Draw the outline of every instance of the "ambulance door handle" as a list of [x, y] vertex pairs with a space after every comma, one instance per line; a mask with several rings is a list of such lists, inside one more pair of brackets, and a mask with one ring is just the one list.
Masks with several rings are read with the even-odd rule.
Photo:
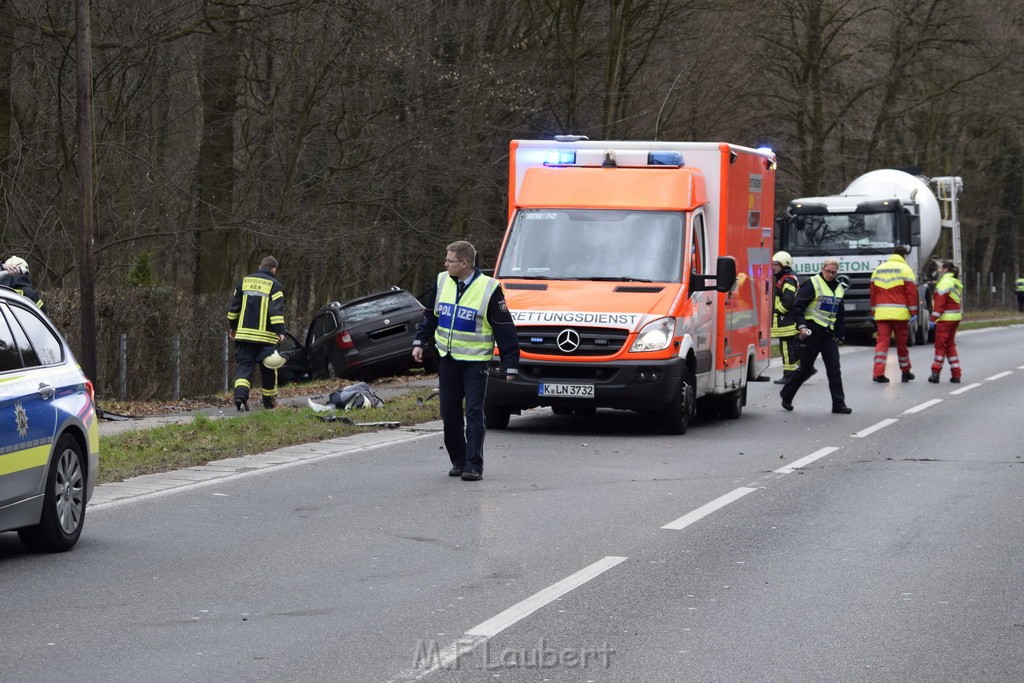
[[41, 382], [39, 386], [38, 393], [43, 400], [48, 400], [52, 398], [55, 392], [54, 388], [51, 386]]
[[708, 299], [705, 299], [705, 305], [710, 307], [712, 305], [712, 301], [710, 298], [706, 298]]

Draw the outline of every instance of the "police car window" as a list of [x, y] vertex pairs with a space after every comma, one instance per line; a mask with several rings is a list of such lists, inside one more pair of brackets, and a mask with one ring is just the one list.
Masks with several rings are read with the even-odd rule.
[[[23, 359], [27, 367], [39, 365], [50, 365], [59, 363], [63, 361], [63, 347], [60, 341], [38, 316], [27, 309], [16, 305], [10, 307], [18, 324], [12, 325], [16, 340], [21, 350]], [[22, 329], [28, 338], [23, 341], [19, 336]]]
[[22, 364], [21, 357], [14, 339], [13, 334], [2, 312], [5, 307], [0, 305], [0, 372], [22, 368]]

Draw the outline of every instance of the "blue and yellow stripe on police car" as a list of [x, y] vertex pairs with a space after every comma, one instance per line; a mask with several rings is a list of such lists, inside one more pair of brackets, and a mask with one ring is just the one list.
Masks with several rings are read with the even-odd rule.
[[0, 447], [0, 476], [11, 474], [39, 467], [44, 467], [47, 463], [51, 450], [52, 439], [40, 439], [14, 446]]

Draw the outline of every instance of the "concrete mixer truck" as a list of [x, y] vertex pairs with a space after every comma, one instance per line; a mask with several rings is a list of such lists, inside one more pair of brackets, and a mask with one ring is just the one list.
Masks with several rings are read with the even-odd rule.
[[869, 172], [857, 178], [839, 195], [794, 199], [777, 222], [776, 246], [793, 256], [793, 270], [803, 279], [819, 272], [824, 258], [830, 256], [840, 261], [840, 278], [847, 290], [844, 299], [847, 332], [869, 331], [873, 328], [869, 288], [872, 271], [893, 252], [894, 247], [900, 244], [911, 246], [907, 262], [918, 275], [920, 313], [911, 334], [910, 344], [927, 341], [930, 300], [927, 283], [933, 269], [929, 260], [939, 240], [942, 227], [954, 228], [954, 243], [958, 246], [956, 200], [963, 183], [959, 177], [925, 179], [895, 169], [883, 169]]

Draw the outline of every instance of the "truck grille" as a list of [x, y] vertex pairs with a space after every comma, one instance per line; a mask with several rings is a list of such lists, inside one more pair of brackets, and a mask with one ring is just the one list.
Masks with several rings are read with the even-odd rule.
[[[599, 356], [614, 355], [621, 350], [629, 334], [629, 330], [591, 327], [532, 326], [516, 327], [521, 350], [532, 353], [554, 356]], [[578, 345], [574, 350], [565, 351], [559, 345], [560, 336], [568, 337], [571, 343], [578, 337]], [[563, 347], [567, 346], [564, 342]]]

